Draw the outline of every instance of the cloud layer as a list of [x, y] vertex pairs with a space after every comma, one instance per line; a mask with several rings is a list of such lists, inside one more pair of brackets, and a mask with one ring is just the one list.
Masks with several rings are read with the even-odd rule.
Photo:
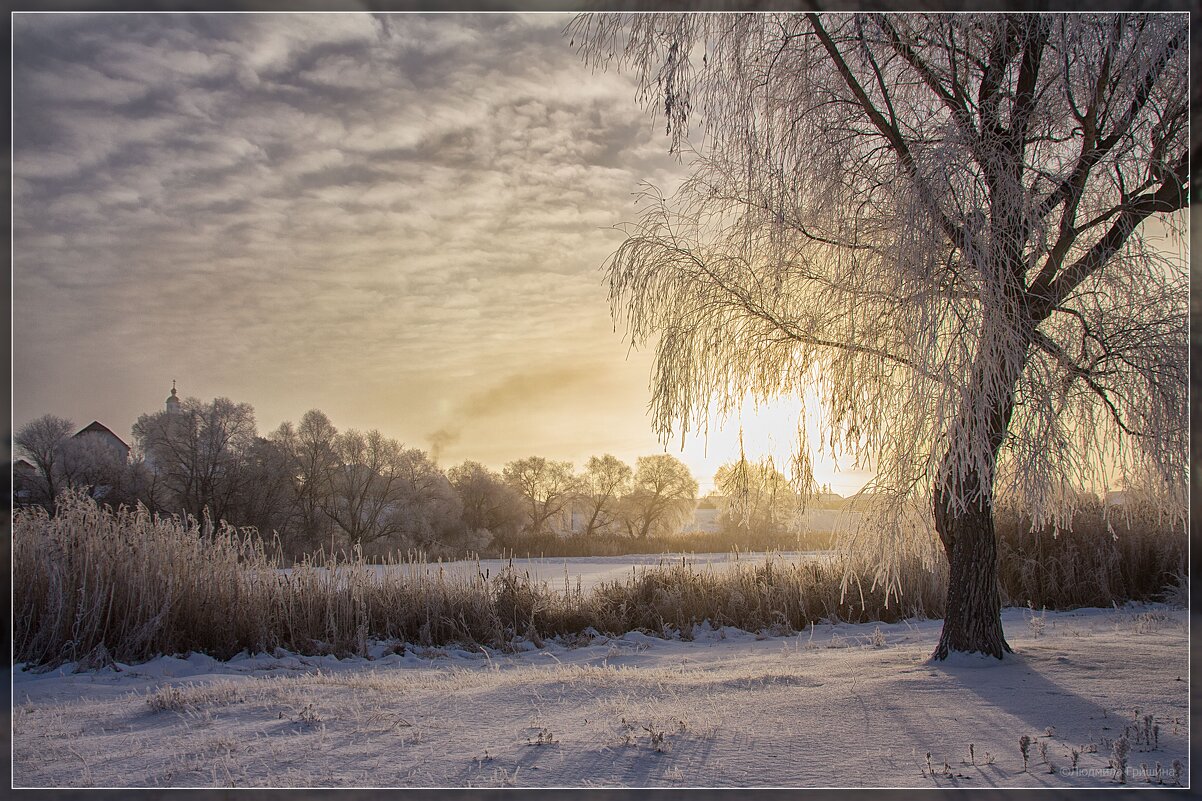
[[[628, 461], [660, 449], [646, 416], [649, 355], [629, 352], [612, 325], [599, 267], [622, 240], [612, 227], [635, 216], [634, 195], [646, 181], [670, 191], [683, 174], [658, 126], [638, 104], [629, 77], [588, 70], [561, 33], [569, 14], [22, 14], [14, 16], [14, 422], [18, 426], [48, 411], [84, 424], [98, 418], [125, 437], [138, 414], [159, 409], [174, 378], [183, 394], [251, 402], [262, 433], [319, 407], [341, 428], [378, 428], [410, 445], [435, 450], [444, 466], [469, 457], [496, 466], [530, 454], [575, 461], [609, 451]], [[706, 440], [690, 440], [682, 455], [706, 488], [716, 466], [738, 453], [738, 422]], [[792, 423], [783, 417], [769, 427], [786, 440]]]
[[[436, 428], [465, 423], [448, 416], [526, 375], [589, 374], [587, 391], [558, 392], [558, 402], [606, 406], [605, 385], [617, 401], [645, 395], [645, 364], [631, 365], [609, 319], [598, 266], [621, 239], [607, 228], [632, 215], [631, 194], [643, 180], [671, 183], [677, 171], [623, 76], [589, 73], [560, 34], [567, 17], [556, 15], [22, 15], [14, 20], [15, 415], [18, 423], [45, 412], [107, 418], [124, 429], [140, 411], [156, 408], [173, 377], [187, 394], [231, 396], [255, 404], [262, 428], [320, 406], [341, 426], [378, 427], [417, 445]], [[506, 395], [505, 414], [531, 414], [541, 403], [534, 387], [522, 405]], [[645, 431], [644, 400], [628, 411], [630, 434]], [[526, 450], [563, 458], [552, 442], [530, 441]]]

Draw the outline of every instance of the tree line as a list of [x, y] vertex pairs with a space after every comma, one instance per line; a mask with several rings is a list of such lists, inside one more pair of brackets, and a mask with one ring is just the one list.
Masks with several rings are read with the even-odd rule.
[[[698, 483], [684, 463], [667, 453], [639, 457], [633, 466], [610, 454], [590, 457], [579, 472], [572, 463], [531, 456], [509, 462], [499, 473], [474, 460], [441, 469], [424, 450], [408, 447], [378, 431], [339, 430], [321, 410], [308, 410], [298, 423], [285, 422], [265, 436], [258, 434], [253, 406], [220, 397], [207, 402], [186, 397], [177, 409], [144, 414], [135, 421], [130, 454], [97, 436], [72, 436], [75, 424], [54, 414], [41, 417], [18, 430], [13, 442], [34, 469], [14, 471], [14, 504], [43, 506], [53, 514], [56, 497], [65, 490], [82, 491], [112, 506], [141, 504], [155, 512], [221, 520], [277, 537], [289, 555], [358, 546], [371, 555], [417, 548], [428, 553], [455, 554], [520, 548], [524, 543], [547, 537], [643, 541], [676, 535], [691, 525], [698, 500]], [[741, 459], [717, 471], [714, 491], [720, 531], [756, 533], [785, 531], [795, 524], [799, 498], [791, 483], [768, 462], [753, 464]]]

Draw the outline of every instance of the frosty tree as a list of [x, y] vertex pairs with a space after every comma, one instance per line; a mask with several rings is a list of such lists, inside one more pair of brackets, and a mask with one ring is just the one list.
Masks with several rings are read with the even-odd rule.
[[621, 514], [626, 531], [630, 536], [641, 539], [678, 533], [694, 511], [699, 487], [686, 464], [669, 454], [657, 454], [637, 458], [630, 493], [623, 498]]
[[[629, 68], [639, 77], [638, 98], [665, 121], [673, 150], [689, 157], [690, 175], [670, 197], [648, 189], [645, 211], [606, 266], [612, 309], [634, 343], [654, 343], [652, 419], [663, 436], [703, 427], [712, 411], [729, 415], [747, 395], [760, 399], [811, 392], [821, 399], [827, 431], [819, 448], [851, 454], [876, 471], [878, 524], [897, 532], [907, 525], [934, 525], [950, 568], [946, 615], [936, 658], [957, 650], [1001, 656], [1008, 649], [1000, 623], [993, 508], [1001, 496], [1025, 505], [1039, 522], [1068, 523], [1080, 486], [1141, 480], [1176, 514], [1186, 509], [1188, 284], [1181, 232], [1188, 189], [1188, 24], [1186, 15], [581, 15], [566, 31], [591, 66]], [[806, 478], [809, 448], [801, 425], [797, 474]]]
[[38, 471], [43, 504], [49, 511], [53, 510], [60, 485], [59, 481], [61, 472], [61, 454], [74, 426], [73, 421], [50, 414], [46, 414], [30, 422], [17, 431], [13, 438], [13, 442], [23, 454], [29, 457]]

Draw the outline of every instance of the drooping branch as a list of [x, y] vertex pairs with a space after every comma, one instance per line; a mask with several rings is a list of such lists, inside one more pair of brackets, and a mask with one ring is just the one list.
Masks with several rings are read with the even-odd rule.
[[932, 191], [918, 171], [916, 160], [900, 129], [888, 121], [874, 105], [844, 59], [837, 46], [826, 31], [817, 14], [809, 13], [807, 19], [846, 84], [873, 125], [889, 143], [926, 206], [949, 240], [965, 248], [967, 238], [962, 228], [953, 222], [939, 206]]
[[1130, 428], [1124, 421], [1121, 415], [1110, 398], [1105, 388], [1098, 384], [1090, 370], [1078, 364], [1058, 345], [1041, 332], [1037, 330], [1034, 335], [1034, 343], [1042, 350], [1050, 355], [1065, 368], [1073, 379], [1079, 379], [1094, 393], [1107, 408], [1114, 422], [1122, 432], [1131, 436], [1144, 436], [1143, 432], [1138, 432]]

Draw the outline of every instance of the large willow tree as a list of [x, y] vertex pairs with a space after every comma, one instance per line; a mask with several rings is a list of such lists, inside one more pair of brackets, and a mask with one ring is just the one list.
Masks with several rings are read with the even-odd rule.
[[946, 615], [936, 658], [958, 651], [1001, 655], [1009, 649], [1001, 628], [993, 510], [1002, 495], [1020, 503], [1041, 522], [1067, 523], [1080, 487], [1141, 480], [1181, 514], [1187, 488], [1188, 290], [1182, 231], [1188, 188], [1188, 23], [1185, 15], [655, 15], [581, 15], [566, 32], [591, 66], [629, 68], [639, 78], [639, 99], [665, 122], [672, 148], [688, 159], [691, 174], [669, 197], [649, 189], [645, 211], [606, 266], [614, 315], [635, 343], [655, 342], [652, 418], [663, 436], [698, 429], [712, 412], [729, 413], [748, 395], [761, 399], [807, 392], [820, 396], [827, 429], [822, 445], [871, 465], [896, 527], [914, 507], [937, 532], [950, 567]]

